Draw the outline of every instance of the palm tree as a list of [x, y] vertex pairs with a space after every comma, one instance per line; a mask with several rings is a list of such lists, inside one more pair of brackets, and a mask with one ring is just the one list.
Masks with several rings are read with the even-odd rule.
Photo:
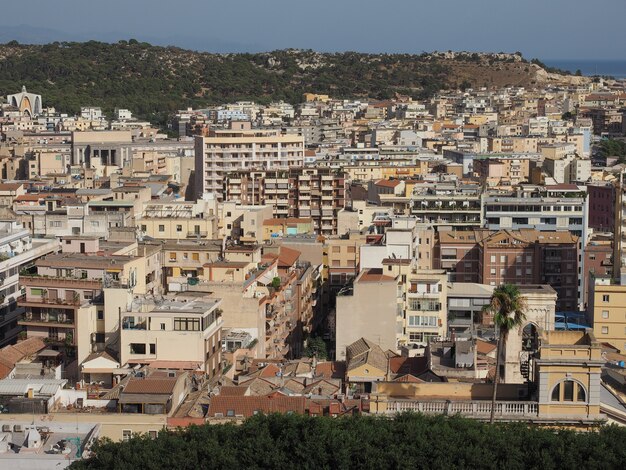
[[503, 284], [494, 289], [489, 304], [483, 308], [483, 312], [493, 314], [494, 318], [493, 320], [498, 332], [497, 347], [496, 369], [494, 377], [490, 423], [493, 423], [494, 419], [495, 406], [501, 359], [501, 354], [507, 339], [509, 331], [520, 326], [525, 319], [525, 301], [520, 292], [517, 286], [510, 284]]

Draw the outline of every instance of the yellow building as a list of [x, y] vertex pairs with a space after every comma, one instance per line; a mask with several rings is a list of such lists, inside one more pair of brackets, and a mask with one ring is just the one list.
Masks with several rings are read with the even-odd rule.
[[313, 232], [313, 220], [310, 218], [271, 218], [263, 221], [263, 241], [266, 241], [276, 237], [282, 237], [288, 235], [293, 235], [308, 234]]
[[626, 285], [612, 285], [610, 278], [598, 278], [592, 277], [590, 281], [589, 297], [588, 318], [595, 335], [599, 341], [610, 344], [624, 353], [626, 350]]
[[565, 331], [548, 331], [543, 334], [539, 357], [536, 361], [537, 374], [539, 385], [539, 416], [559, 420], [577, 417], [581, 419], [600, 419], [601, 368], [605, 362], [602, 358], [601, 345], [591, 332]]

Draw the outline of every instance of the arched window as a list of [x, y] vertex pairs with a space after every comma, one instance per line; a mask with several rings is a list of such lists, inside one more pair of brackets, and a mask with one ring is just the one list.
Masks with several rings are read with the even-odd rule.
[[537, 328], [534, 324], [530, 323], [523, 328], [522, 335], [522, 351], [536, 351], [538, 348], [538, 333]]
[[554, 401], [560, 401], [560, 384], [557, 384], [554, 388], [552, 392], [551, 400]]
[[562, 402], [586, 402], [586, 391], [583, 385], [575, 381], [567, 379], [556, 384], [553, 389], [551, 395], [551, 401]]

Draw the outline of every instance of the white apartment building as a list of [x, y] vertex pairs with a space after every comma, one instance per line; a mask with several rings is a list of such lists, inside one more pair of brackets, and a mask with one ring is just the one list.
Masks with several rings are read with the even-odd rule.
[[18, 222], [11, 220], [0, 220], [0, 347], [10, 344], [14, 341], [21, 328], [17, 323], [20, 315], [24, 313], [24, 308], [17, 306], [16, 301], [22, 292], [19, 282], [20, 271], [31, 264], [36, 259], [58, 250], [59, 244], [58, 239], [32, 239], [29, 231], [21, 226]]
[[304, 138], [300, 136], [283, 134], [280, 130], [258, 129], [252, 129], [250, 122], [231, 121], [229, 130], [212, 130], [208, 137], [195, 137], [195, 154], [196, 190], [198, 195], [211, 192], [218, 193], [218, 200], [222, 198], [223, 179], [231, 171], [238, 169], [285, 169], [296, 166], [302, 166], [304, 161]]

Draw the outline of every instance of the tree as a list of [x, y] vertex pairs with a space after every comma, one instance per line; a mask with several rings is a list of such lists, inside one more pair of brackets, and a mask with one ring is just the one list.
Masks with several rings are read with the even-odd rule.
[[328, 355], [327, 350], [327, 346], [323, 338], [319, 337], [312, 337], [307, 340], [307, 345], [302, 354], [307, 357], [313, 357], [314, 355], [320, 360], [326, 360]]
[[490, 419], [491, 424], [494, 420], [495, 405], [497, 393], [497, 388], [500, 372], [501, 355], [508, 336], [509, 331], [520, 326], [525, 319], [525, 301], [520, 292], [517, 286], [510, 284], [503, 284], [494, 289], [489, 304], [484, 307], [483, 312], [493, 314], [494, 318], [494, 324], [498, 332], [496, 367], [494, 378]]
[[279, 277], [274, 277], [272, 280], [271, 285], [275, 290], [279, 289], [281, 285], [281, 278]]
[[575, 72], [575, 76], [582, 76], [582, 73], [580, 69], [577, 69]]

